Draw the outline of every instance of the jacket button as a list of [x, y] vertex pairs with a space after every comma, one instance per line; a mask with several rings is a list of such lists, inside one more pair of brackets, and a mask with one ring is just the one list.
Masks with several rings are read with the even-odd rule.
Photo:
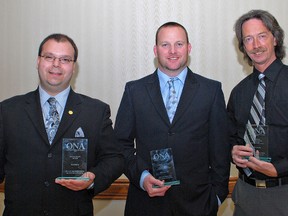
[[48, 158], [52, 158], [52, 153], [48, 153]]
[[45, 181], [44, 184], [47, 188], [48, 187], [50, 186], [50, 183], [47, 181]]

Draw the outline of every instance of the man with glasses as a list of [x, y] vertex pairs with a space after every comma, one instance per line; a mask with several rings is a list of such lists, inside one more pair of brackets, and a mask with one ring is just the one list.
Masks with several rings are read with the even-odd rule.
[[[0, 178], [1, 182], [5, 180], [5, 204], [4, 215], [20, 215], [27, 216], [42, 215], [65, 216], [93, 216], [93, 209], [92, 198], [98, 193], [109, 187], [112, 182], [122, 174], [123, 164], [123, 157], [121, 153], [121, 148], [117, 144], [110, 118], [110, 109], [108, 105], [98, 100], [76, 93], [71, 89], [70, 82], [75, 70], [78, 52], [77, 47], [71, 38], [62, 34], [52, 34], [43, 40], [39, 48], [37, 66], [40, 83], [38, 89], [25, 95], [13, 97], [0, 103]], [[75, 179], [57, 178], [63, 176], [62, 169], [63, 158], [62, 153], [68, 151], [61, 146], [67, 138], [73, 140], [72, 146], [79, 149], [88, 149], [87, 154], [83, 156], [83, 160], [87, 159], [87, 169], [83, 175], [85, 178]], [[71, 169], [72, 173], [80, 170]]]

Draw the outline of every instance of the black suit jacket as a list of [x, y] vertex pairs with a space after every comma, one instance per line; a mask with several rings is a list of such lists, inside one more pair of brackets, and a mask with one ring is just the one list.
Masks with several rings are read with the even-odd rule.
[[[172, 125], [169, 121], [161, 94], [157, 72], [138, 80], [127, 83], [125, 90], [118, 112], [115, 125], [116, 136], [125, 148], [125, 173], [131, 182], [125, 209], [126, 215], [150, 215], [216, 215], [218, 208], [217, 195], [222, 202], [226, 198], [228, 191], [228, 183], [230, 166], [229, 161], [229, 146], [226, 131], [227, 118], [224, 99], [220, 83], [195, 74], [189, 69], [181, 96]], [[139, 183], [142, 172], [146, 170], [152, 171], [149, 152], [154, 149], [172, 148], [177, 178], [181, 181], [181, 185], [173, 186], [167, 191], [165, 196], [150, 198], [147, 193], [140, 188]], [[133, 147], [135, 139], [136, 148]]]
[[[45, 215], [60, 216], [93, 215], [93, 207], [92, 200], [93, 196], [107, 188], [123, 171], [123, 158], [119, 145], [117, 145], [110, 118], [110, 109], [108, 105], [98, 100], [90, 98], [86, 96], [78, 94], [71, 90], [66, 105], [58, 130], [52, 144], [49, 144], [44, 125], [43, 116], [40, 105], [39, 90], [24, 95], [14, 97], [0, 103], [0, 178], [2, 182], [5, 177], [5, 208], [4, 215], [15, 216], [19, 215], [24, 216]], [[94, 190], [84, 190], [76, 192], [54, 183], [55, 178], [61, 176], [62, 152], [62, 138], [74, 138], [76, 130], [81, 127], [85, 136], [88, 140], [88, 171], [93, 172], [96, 176], [94, 182]]]

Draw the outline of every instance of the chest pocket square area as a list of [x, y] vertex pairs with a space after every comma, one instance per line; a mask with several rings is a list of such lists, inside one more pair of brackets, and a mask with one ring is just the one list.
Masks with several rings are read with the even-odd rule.
[[75, 135], [75, 137], [85, 137], [84, 133], [81, 127], [80, 127], [76, 130]]

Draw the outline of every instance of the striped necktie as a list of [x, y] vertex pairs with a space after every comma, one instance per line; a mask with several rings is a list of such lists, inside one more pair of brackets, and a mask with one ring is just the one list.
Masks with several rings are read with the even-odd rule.
[[259, 78], [260, 82], [259, 81], [258, 87], [253, 99], [253, 105], [252, 105], [250, 113], [252, 118], [250, 119], [253, 120], [256, 125], [265, 125], [266, 118], [265, 117], [265, 87], [266, 89], [265, 80], [264, 82], [265, 75], [261, 73], [258, 78]]
[[[262, 72], [258, 77], [259, 78], [259, 82], [258, 87], [253, 98], [253, 103], [251, 107], [250, 114], [246, 127], [246, 130], [244, 135], [244, 139], [245, 143], [247, 143], [251, 144], [255, 143], [256, 135], [252, 126], [253, 125], [265, 125], [266, 120], [265, 113], [265, 91], [266, 87], [265, 80], [264, 81], [265, 76]], [[248, 176], [252, 174], [250, 170], [248, 168], [244, 169], [244, 171]]]
[[48, 116], [45, 123], [46, 130], [48, 137], [48, 139], [50, 143], [51, 144], [54, 138], [58, 128], [60, 121], [60, 117], [58, 112], [56, 108], [56, 104], [57, 100], [53, 97], [51, 97], [47, 100], [49, 104], [49, 111]]
[[168, 96], [166, 103], [166, 107], [167, 113], [171, 124], [172, 120], [173, 122], [174, 115], [175, 115], [178, 103], [178, 98], [175, 90], [174, 83], [174, 82], [178, 80], [178, 78], [176, 77], [174, 78], [170, 78], [167, 82], [169, 87], [169, 91]]

